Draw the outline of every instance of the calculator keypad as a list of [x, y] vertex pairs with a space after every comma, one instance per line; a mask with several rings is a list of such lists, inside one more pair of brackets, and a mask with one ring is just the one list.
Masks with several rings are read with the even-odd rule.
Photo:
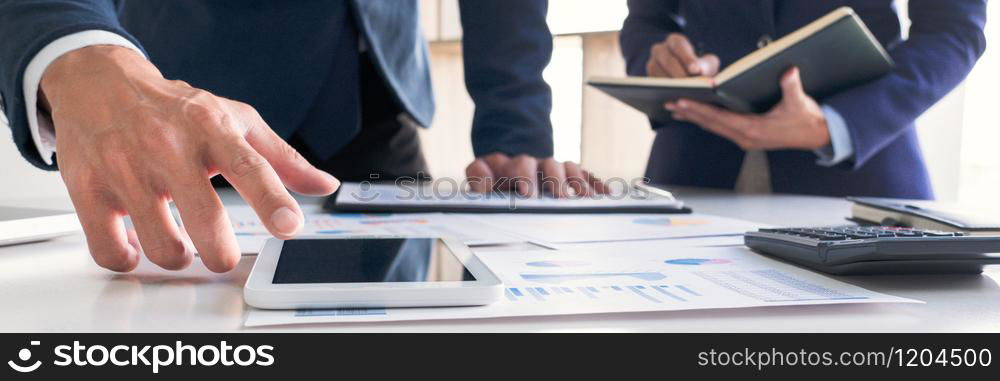
[[784, 235], [807, 238], [822, 241], [840, 241], [858, 239], [910, 238], [921, 237], [952, 237], [965, 236], [960, 232], [950, 232], [900, 227], [870, 226], [843, 226], [841, 227], [797, 228], [760, 229], [760, 233], [767, 233]]

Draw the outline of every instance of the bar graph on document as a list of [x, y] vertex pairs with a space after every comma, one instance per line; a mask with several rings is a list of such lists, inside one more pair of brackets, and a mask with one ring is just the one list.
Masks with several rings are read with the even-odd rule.
[[[410, 214], [333, 214], [312, 212], [306, 213], [302, 235], [329, 237], [383, 236], [388, 235], [413, 236], [454, 237], [470, 245], [488, 245], [525, 242], [524, 238], [514, 236], [478, 222], [455, 216], [436, 213]], [[261, 223], [253, 210], [247, 206], [228, 206], [227, 210], [240, 246], [243, 253], [256, 253], [267, 239], [271, 237], [265, 226]]]
[[645, 252], [632, 252], [627, 255], [617, 255], [610, 252], [578, 254], [573, 256], [509, 253], [482, 256], [485, 262], [505, 278], [505, 301], [516, 304], [603, 305], [655, 306], [662, 308], [671, 308], [696, 305], [818, 303], [860, 301], [869, 298], [866, 294], [849, 292], [830, 285], [789, 266], [774, 265], [773, 261], [737, 248], [710, 250], [684, 250], [683, 255], [672, 255], [664, 248]]
[[355, 322], [505, 317], [688, 310], [752, 307], [857, 303], [913, 303], [917, 301], [874, 292], [761, 256], [739, 247], [681, 248], [652, 243], [645, 247], [629, 245], [627, 251], [609, 247], [601, 250], [480, 252], [476, 255], [504, 281], [503, 295], [497, 302], [484, 306], [448, 308], [416, 308], [356, 311], [338, 310], [288, 312], [253, 310], [248, 318], [247, 325], [331, 322]]
[[[506, 299], [511, 302], [523, 301], [557, 303], [606, 302], [645, 302], [657, 304], [669, 303], [702, 302], [698, 299], [708, 294], [712, 300], [724, 294], [745, 297], [762, 303], [860, 300], [868, 298], [862, 295], [854, 295], [835, 290], [774, 269], [760, 269], [740, 271], [700, 271], [667, 275], [657, 273], [533, 274], [521, 274], [521, 282], [517, 282], [518, 287], [508, 287], [505, 291]], [[604, 280], [610, 277], [618, 277], [621, 283], [584, 284], [579, 281], [594, 280]], [[524, 281], [535, 284], [526, 285]]]
[[651, 284], [645, 285], [634, 284], [632, 285], [591, 286], [559, 287], [513, 287], [505, 289], [505, 297], [512, 302], [518, 302], [526, 299], [538, 302], [556, 301], [565, 302], [573, 302], [586, 301], [599, 302], [609, 299], [636, 299], [636, 301], [659, 304], [669, 302], [685, 302], [702, 295], [684, 285]]
[[741, 271], [695, 272], [694, 274], [715, 284], [740, 294], [765, 302], [794, 302], [824, 300], [849, 300], [866, 299], [864, 296], [851, 295], [821, 286], [773, 269], [760, 269], [762, 270]]

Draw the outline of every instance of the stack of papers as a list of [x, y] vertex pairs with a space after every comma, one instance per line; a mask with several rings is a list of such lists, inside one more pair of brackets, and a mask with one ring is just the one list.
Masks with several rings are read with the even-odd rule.
[[509, 252], [476, 252], [480, 259], [503, 279], [506, 298], [487, 306], [441, 308], [278, 310], [251, 310], [245, 324], [249, 326], [284, 325], [288, 324], [458, 319], [686, 310], [854, 303], [920, 303], [916, 301], [870, 291], [755, 254], [742, 247], [691, 248], [669, 241], [647, 241], [643, 246], [628, 242], [624, 248], [610, 243], [597, 250], [541, 250]]
[[[433, 213], [393, 214], [367, 214], [361, 213], [333, 214], [314, 212], [307, 214], [302, 235], [357, 237], [384, 235], [409, 236], [452, 236], [471, 246], [494, 245], [512, 243], [531, 242], [550, 247], [554, 244], [610, 242], [641, 240], [684, 239], [714, 237], [742, 237], [743, 233], [767, 226], [746, 221], [702, 214], [596, 214], [592, 215], [538, 214], [455, 214]], [[255, 254], [271, 236], [249, 206], [227, 207], [242, 253]]]
[[[483, 224], [469, 223], [464, 217], [439, 213], [399, 214], [330, 214], [319, 212], [307, 213], [302, 235], [353, 237], [381, 236], [390, 235], [397, 236], [428, 237], [447, 236], [456, 238], [471, 246], [526, 242], [525, 238]], [[226, 207], [243, 254], [256, 254], [262, 247], [265, 241], [272, 237], [250, 207], [246, 206]]]
[[741, 236], [748, 231], [753, 231], [766, 226], [747, 221], [701, 214], [643, 214], [545, 215], [503, 214], [505, 215], [471, 215], [466, 218], [508, 233], [527, 238], [533, 242], [557, 244], [562, 243], [588, 243], [642, 240], [681, 239], [706, 237]]
[[[874, 292], [753, 253], [743, 245], [743, 233], [768, 226], [752, 222], [703, 214], [460, 214], [438, 213], [387, 214], [328, 214], [316, 208], [303, 210], [307, 214], [304, 235], [359, 237], [386, 235], [403, 236], [451, 236], [471, 246], [478, 257], [504, 281], [505, 298], [488, 306], [442, 308], [281, 310], [250, 310], [245, 325], [250, 326], [321, 323], [456, 319], [735, 308], [774, 306], [858, 303], [920, 303], [916, 301]], [[243, 206], [227, 208], [243, 251], [255, 254], [269, 236], [251, 208]]]

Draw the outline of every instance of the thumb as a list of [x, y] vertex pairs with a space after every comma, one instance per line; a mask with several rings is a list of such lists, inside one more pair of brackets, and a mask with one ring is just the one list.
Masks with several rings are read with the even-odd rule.
[[302, 194], [319, 196], [331, 194], [339, 188], [341, 182], [333, 176], [311, 165], [303, 156], [280, 137], [266, 124], [255, 110], [249, 105], [241, 104], [236, 109], [235, 116], [245, 127], [247, 131], [245, 138], [252, 148], [262, 155], [272, 166], [284, 185], [293, 191]]
[[785, 102], [800, 102], [808, 97], [803, 88], [800, 75], [800, 71], [797, 67], [793, 67], [784, 73], [781, 79], [780, 84], [782, 91], [782, 100]]

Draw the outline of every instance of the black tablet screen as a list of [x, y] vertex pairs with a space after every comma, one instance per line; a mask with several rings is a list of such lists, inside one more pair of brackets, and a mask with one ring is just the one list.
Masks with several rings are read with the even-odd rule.
[[470, 281], [477, 280], [440, 239], [418, 238], [400, 239], [299, 239], [284, 242], [272, 282], [276, 284], [319, 283], [405, 282]]

